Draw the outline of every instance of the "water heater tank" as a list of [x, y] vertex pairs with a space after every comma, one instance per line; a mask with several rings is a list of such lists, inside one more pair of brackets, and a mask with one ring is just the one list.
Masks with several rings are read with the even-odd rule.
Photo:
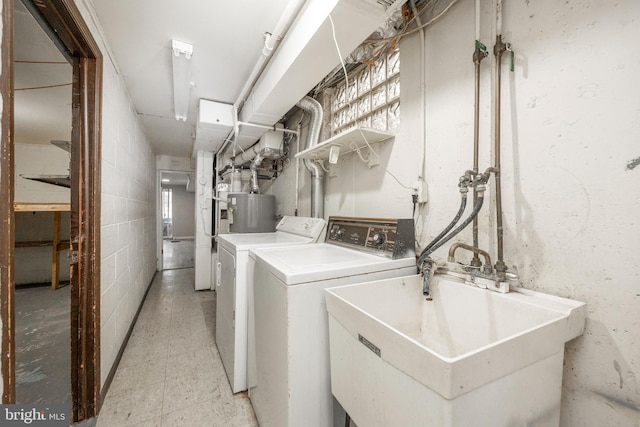
[[229, 233], [256, 233], [275, 232], [276, 227], [275, 212], [275, 196], [262, 194], [238, 193], [230, 193], [227, 197], [228, 203]]

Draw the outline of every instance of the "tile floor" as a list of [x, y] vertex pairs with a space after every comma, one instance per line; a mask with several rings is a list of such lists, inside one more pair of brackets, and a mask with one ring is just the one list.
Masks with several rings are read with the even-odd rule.
[[152, 284], [99, 415], [96, 427], [153, 427], [258, 426], [246, 393], [232, 394], [215, 343], [215, 291], [194, 291], [194, 269], [179, 269], [158, 272]]
[[172, 269], [194, 267], [195, 246], [193, 239], [174, 240], [170, 239], [163, 239], [163, 267], [165, 270]]

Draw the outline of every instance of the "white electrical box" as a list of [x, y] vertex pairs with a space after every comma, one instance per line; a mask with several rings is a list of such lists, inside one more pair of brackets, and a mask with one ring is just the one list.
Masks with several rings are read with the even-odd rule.
[[200, 99], [198, 113], [198, 127], [210, 127], [214, 128], [219, 127], [229, 130], [233, 127], [234, 123], [233, 114], [233, 105], [229, 104], [221, 103], [204, 99]]

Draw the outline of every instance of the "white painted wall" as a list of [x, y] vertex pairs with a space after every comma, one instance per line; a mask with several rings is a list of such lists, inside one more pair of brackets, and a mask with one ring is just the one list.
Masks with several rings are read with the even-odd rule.
[[104, 55], [103, 77], [102, 158], [101, 265], [101, 383], [105, 381], [148, 286], [156, 270], [156, 177], [155, 156], [129, 99], [123, 79], [118, 74], [107, 52], [106, 43], [101, 37], [95, 20], [89, 13], [84, 1], [76, 0], [77, 5]]
[[[21, 175], [36, 175], [43, 174], [64, 175], [69, 173], [70, 154], [54, 145], [16, 143], [14, 147], [15, 159], [14, 201], [23, 202], [63, 202], [68, 203], [70, 199], [70, 189], [22, 178]], [[17, 248], [14, 255], [15, 259], [15, 281], [17, 285], [49, 282], [51, 277], [52, 247], [29, 247], [27, 248]], [[28, 212], [16, 212], [16, 241], [28, 241], [51, 240], [53, 231], [53, 214], [45, 212], [32, 213]], [[68, 251], [62, 251], [60, 257], [60, 280], [69, 280], [70, 273], [69, 264], [67, 257]], [[62, 214], [62, 230], [61, 239], [69, 239], [69, 217], [68, 212]]]
[[171, 185], [166, 187], [172, 189], [172, 207], [173, 237], [177, 239], [194, 238], [195, 234], [195, 218], [194, 214], [195, 198], [195, 193], [187, 192], [185, 185]]
[[[29, 284], [39, 284], [50, 283], [52, 279], [52, 269], [53, 249], [51, 245], [46, 247], [17, 247], [14, 252], [14, 280], [16, 285]], [[15, 242], [53, 241], [54, 212], [15, 212]], [[59, 252], [59, 273], [58, 277], [60, 281], [68, 281], [70, 277], [69, 249]], [[70, 212], [61, 212], [60, 239], [69, 241], [70, 221]]]
[[70, 158], [71, 154], [53, 145], [18, 143], [14, 145], [15, 153], [15, 202], [70, 202], [70, 190], [66, 188], [22, 178], [21, 175], [37, 175], [41, 174], [52, 175], [65, 175], [69, 174]]
[[[566, 346], [561, 426], [609, 425], [640, 426], [640, 269], [636, 246], [640, 232], [638, 217], [640, 210], [640, 99], [635, 88], [640, 71], [640, 3], [633, 1], [606, 2], [567, 0], [563, 1], [504, 2], [503, 35], [516, 51], [515, 72], [510, 74], [506, 57], [503, 64], [502, 162], [505, 245], [505, 260], [511, 270], [519, 273], [525, 287], [587, 302], [588, 312], [585, 334]], [[455, 214], [459, 201], [457, 178], [472, 165], [473, 123], [473, 79], [474, 1], [460, 0], [447, 14], [426, 30], [426, 176], [431, 200], [419, 213], [417, 229], [422, 246], [439, 233]], [[402, 127], [395, 140], [380, 147], [382, 165], [370, 169], [351, 155], [339, 160], [337, 177], [326, 178], [325, 214], [383, 217], [411, 217], [410, 192], [384, 171], [385, 167], [407, 187], [420, 175], [423, 146], [420, 141], [420, 45], [417, 33], [401, 42], [402, 68]], [[481, 168], [488, 167], [493, 155], [493, 54], [482, 63], [481, 124]], [[294, 159], [282, 176], [265, 189], [277, 196], [278, 214], [293, 214], [295, 165]], [[492, 205], [481, 217], [480, 246], [495, 254], [495, 211]], [[482, 0], [482, 40], [491, 50], [495, 39], [492, 2]], [[301, 215], [309, 215], [309, 173], [301, 166]], [[444, 257], [449, 244], [435, 254]], [[470, 242], [469, 230], [461, 238]], [[487, 191], [493, 197], [493, 182]]]
[[102, 192], [101, 299], [101, 356], [102, 382], [106, 378], [156, 269], [156, 214], [155, 191], [156, 182], [155, 159], [148, 141], [126, 94], [122, 78], [116, 74], [112, 64], [107, 59], [104, 69]]
[[196, 177], [195, 200], [195, 211], [194, 215], [195, 227], [195, 258], [194, 262], [195, 272], [195, 290], [213, 289], [212, 271], [212, 209], [213, 175], [213, 153], [198, 150], [196, 154]]
[[[163, 171], [176, 171], [194, 174], [195, 170], [195, 160], [190, 157], [180, 157], [164, 155], [156, 155], [156, 209], [158, 220], [156, 226], [156, 238], [157, 244], [156, 246], [157, 270], [163, 270], [162, 260], [163, 261], [162, 249], [163, 247], [163, 234], [161, 216], [162, 207], [161, 204], [161, 180]], [[190, 214], [194, 216], [193, 209]]]

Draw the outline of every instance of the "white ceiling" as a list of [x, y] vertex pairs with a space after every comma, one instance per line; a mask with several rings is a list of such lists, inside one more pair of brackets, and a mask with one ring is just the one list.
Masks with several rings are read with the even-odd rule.
[[[134, 106], [140, 117], [146, 132], [157, 154], [187, 157], [191, 155], [196, 124], [198, 99], [203, 98], [225, 103], [234, 103], [260, 55], [263, 44], [263, 33], [272, 31], [289, 0], [266, 0], [220, 1], [186, 0], [167, 2], [152, 0], [118, 1], [110, 0], [87, 0], [93, 5], [118, 70], [124, 78]], [[171, 59], [171, 43], [173, 39], [194, 45], [191, 62], [192, 80], [195, 84], [191, 91], [187, 123], [176, 121], [174, 117]]]
[[[227, 104], [236, 102], [262, 52], [265, 32], [273, 32], [286, 7], [298, 2], [294, 0], [246, 0], [238, 1], [202, 0], [160, 1], [154, 0], [85, 0], [109, 49], [108, 53], [122, 77], [149, 140], [156, 154], [183, 157], [191, 157], [196, 128], [197, 106], [200, 98]], [[69, 140], [71, 123], [71, 87], [65, 87], [16, 92], [15, 120], [16, 141], [46, 143], [53, 139]], [[303, 66], [286, 64], [296, 75], [291, 77], [299, 87], [287, 94], [295, 99], [285, 101], [291, 106], [312, 88], [299, 83], [303, 79], [318, 81], [339, 62], [334, 49], [326, 19], [318, 15], [319, 21], [312, 31], [323, 36], [305, 35], [306, 27], [298, 28], [311, 48], [306, 55], [298, 55]], [[372, 9], [380, 9], [380, 0], [345, 0], [335, 7], [337, 32], [346, 53], [354, 48], [382, 22], [384, 13]], [[60, 62], [65, 60], [19, 1], [15, 0], [16, 9], [15, 32], [15, 59]], [[174, 39], [194, 45], [191, 63], [191, 79], [195, 85], [191, 90], [187, 122], [176, 121], [173, 108], [172, 57], [171, 43]], [[15, 88], [66, 83], [71, 82], [71, 67], [66, 64], [35, 64], [15, 63]], [[360, 8], [364, 2], [374, 4], [365, 10]], [[324, 61], [320, 61], [321, 52], [324, 48]], [[275, 97], [284, 102], [281, 94]], [[298, 46], [297, 40], [291, 44]]]

